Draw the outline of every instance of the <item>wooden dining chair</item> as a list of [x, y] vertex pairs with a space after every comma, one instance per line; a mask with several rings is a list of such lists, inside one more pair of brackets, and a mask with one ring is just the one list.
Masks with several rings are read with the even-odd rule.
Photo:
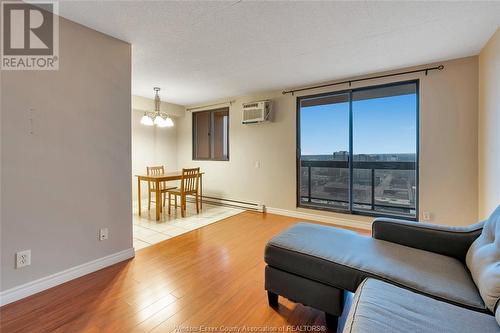
[[196, 208], [196, 212], [199, 213], [199, 190], [200, 172], [200, 168], [192, 168], [188, 169], [182, 169], [182, 176], [180, 186], [180, 188], [173, 189], [167, 190], [168, 196], [168, 215], [171, 211], [171, 198], [173, 195], [176, 203], [179, 195], [180, 199], [181, 216], [184, 217], [186, 209], [186, 196], [191, 195], [195, 197]]
[[[165, 169], [163, 165], [161, 166], [148, 166], [146, 167], [147, 171], [147, 175], [164, 175], [165, 173]], [[160, 188], [159, 190], [161, 193], [160, 197], [163, 197], [163, 203], [159, 203], [161, 208], [165, 206], [165, 201], [168, 189], [169, 190], [177, 188], [175, 187], [167, 187], [167, 186], [166, 182], [161, 182], [160, 184]], [[150, 210], [152, 201], [151, 198], [151, 194], [156, 192], [157, 191], [155, 182], [151, 181], [148, 181], [148, 210]], [[155, 202], [155, 204], [159, 204], [157, 203]]]

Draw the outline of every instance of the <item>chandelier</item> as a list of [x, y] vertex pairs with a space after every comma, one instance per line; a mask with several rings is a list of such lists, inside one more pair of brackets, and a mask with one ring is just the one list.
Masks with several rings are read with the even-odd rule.
[[161, 103], [159, 95], [160, 87], [154, 87], [153, 89], [155, 92], [155, 97], [154, 101], [155, 103], [155, 108], [154, 112], [145, 112], [140, 122], [144, 125], [151, 126], [155, 125], [159, 127], [170, 127], [174, 126], [173, 120], [171, 118], [168, 114], [160, 112], [160, 105]]

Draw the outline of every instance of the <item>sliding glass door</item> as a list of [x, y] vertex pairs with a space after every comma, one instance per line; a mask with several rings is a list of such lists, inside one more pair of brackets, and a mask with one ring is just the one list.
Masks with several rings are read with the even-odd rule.
[[311, 206], [344, 210], [349, 210], [349, 169], [347, 168], [349, 144], [349, 95], [344, 93], [311, 98], [302, 100], [300, 106], [300, 141], [301, 153], [300, 180], [300, 202]]
[[350, 90], [339, 93], [302, 97], [298, 101], [298, 206], [371, 215], [394, 215], [412, 218], [416, 216], [418, 188], [417, 168], [418, 114], [418, 82], [411, 82]]

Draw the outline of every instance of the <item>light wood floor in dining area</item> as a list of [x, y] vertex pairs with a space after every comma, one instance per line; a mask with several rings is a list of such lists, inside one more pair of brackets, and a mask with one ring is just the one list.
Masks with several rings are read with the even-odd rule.
[[64, 284], [17, 302], [0, 308], [0, 329], [1, 333], [16, 332], [184, 332], [190, 327], [209, 329], [215, 327], [258, 327], [259, 332], [267, 332], [290, 325], [325, 325], [323, 313], [280, 297], [280, 305], [278, 309], [269, 308], [264, 287], [264, 266], [263, 255], [266, 242], [274, 235], [299, 220], [278, 215], [244, 212], [216, 223], [167, 240], [136, 252], [136, 258], [115, 265]]

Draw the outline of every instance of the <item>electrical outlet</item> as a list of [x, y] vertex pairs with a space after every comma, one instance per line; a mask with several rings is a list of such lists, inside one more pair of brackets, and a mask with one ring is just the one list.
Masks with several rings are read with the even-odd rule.
[[422, 217], [424, 221], [430, 221], [432, 220], [432, 216], [431, 212], [425, 212], [427, 211], [423, 212]]
[[100, 241], [107, 240], [108, 238], [108, 228], [101, 228], [99, 231], [99, 239]]
[[20, 251], [16, 253], [16, 269], [17, 269], [31, 265], [31, 250], [29, 249], [27, 250]]
[[255, 161], [255, 166], [254, 164], [255, 168], [260, 168], [261, 166], [261, 162], [259, 161]]

